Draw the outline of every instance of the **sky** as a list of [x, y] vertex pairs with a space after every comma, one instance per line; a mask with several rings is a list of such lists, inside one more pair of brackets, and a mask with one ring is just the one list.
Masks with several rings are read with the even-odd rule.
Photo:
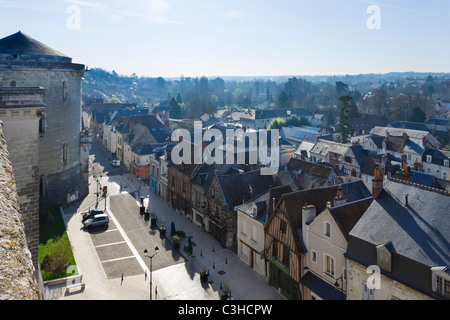
[[450, 72], [450, 0], [376, 0], [194, 0], [0, 0], [0, 38], [20, 31], [71, 57], [73, 62], [85, 64], [89, 68], [101, 68], [121, 74], [156, 77], [240, 76], [334, 75], [399, 72]]

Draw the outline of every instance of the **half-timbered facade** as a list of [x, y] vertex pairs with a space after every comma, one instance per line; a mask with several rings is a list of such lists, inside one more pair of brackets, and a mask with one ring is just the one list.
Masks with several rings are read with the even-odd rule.
[[[285, 296], [289, 299], [302, 299], [300, 287], [300, 280], [305, 273], [305, 256], [307, 249], [302, 239], [302, 212], [304, 207], [315, 206], [317, 214], [321, 212], [326, 208], [328, 203], [335, 206], [341, 203], [350, 202], [370, 196], [370, 193], [361, 180], [358, 180], [336, 186], [298, 191], [284, 194], [279, 201], [274, 212], [270, 217], [265, 226], [265, 243], [264, 250], [266, 261], [268, 265], [268, 277], [269, 283]], [[343, 195], [342, 199], [336, 197], [339, 191]]]

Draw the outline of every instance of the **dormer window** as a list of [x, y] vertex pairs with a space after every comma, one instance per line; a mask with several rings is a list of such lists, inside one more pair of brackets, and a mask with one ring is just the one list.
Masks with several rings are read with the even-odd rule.
[[450, 271], [448, 267], [446, 266], [442, 266], [444, 267], [435, 267], [431, 268], [432, 274], [432, 288], [433, 292], [448, 299], [450, 299]]

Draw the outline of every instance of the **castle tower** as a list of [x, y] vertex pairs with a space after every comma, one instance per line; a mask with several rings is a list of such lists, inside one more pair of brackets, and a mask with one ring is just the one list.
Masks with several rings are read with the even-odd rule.
[[46, 197], [52, 204], [65, 206], [87, 194], [88, 188], [81, 171], [80, 156], [81, 108], [81, 81], [85, 71], [85, 65], [72, 63], [72, 59], [19, 31], [14, 34], [0, 40], [0, 77], [2, 77], [3, 87], [41, 87], [45, 90], [44, 99], [46, 110], [39, 123], [39, 181], [41, 197]]

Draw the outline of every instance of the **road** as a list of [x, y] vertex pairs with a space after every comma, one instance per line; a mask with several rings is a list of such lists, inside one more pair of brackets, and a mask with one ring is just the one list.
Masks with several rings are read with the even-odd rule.
[[[222, 283], [230, 283], [233, 298], [245, 300], [284, 300], [282, 296], [267, 283], [265, 279], [250, 268], [228, 249], [224, 248], [210, 235], [170, 207], [165, 200], [155, 194], [144, 184], [131, 175], [109, 165], [108, 156], [100, 146], [94, 144], [91, 151], [90, 194], [79, 203], [64, 209], [64, 217], [78, 267], [86, 285], [85, 289], [64, 294], [59, 287], [46, 287], [46, 298], [75, 300], [92, 299], [108, 300], [119, 299], [149, 299], [149, 286], [150, 262], [143, 252], [146, 248], [151, 256], [156, 253], [155, 248], [160, 248], [152, 260], [152, 299], [179, 300], [219, 300], [222, 293]], [[169, 235], [170, 225], [173, 220], [177, 230], [183, 230], [192, 240], [194, 249], [193, 256], [189, 256], [182, 250], [187, 243], [187, 238], [182, 239], [180, 250], [174, 250], [170, 238], [161, 236], [158, 229], [150, 226], [150, 222], [139, 211], [141, 195], [143, 196], [145, 206], [158, 214], [158, 226], [164, 216], [166, 220], [167, 235]], [[111, 222], [108, 227], [101, 227], [87, 231], [81, 225], [81, 214], [95, 207], [103, 210], [110, 216]], [[200, 273], [202, 269], [208, 269], [210, 273], [209, 282], [200, 283]], [[103, 197], [95, 193], [107, 185], [108, 197]]]

